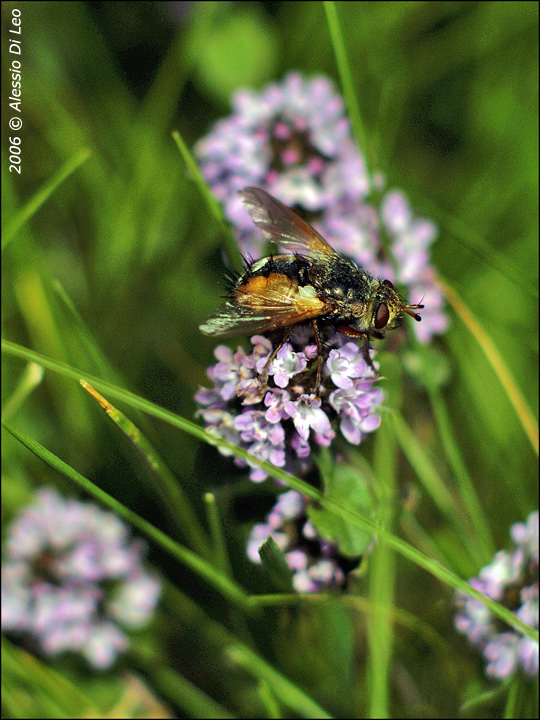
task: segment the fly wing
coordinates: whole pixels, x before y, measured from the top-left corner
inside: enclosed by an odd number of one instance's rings
[[[251,278],[243,285],[236,289],[234,297],[219,308],[199,329],[205,334],[226,337],[262,333],[276,329],[289,327],[329,312],[330,308],[319,299],[311,286],[299,287],[297,281],[280,274],[272,274],[268,277],[258,276]]]
[[[243,200],[254,222],[263,232],[268,239],[287,250],[310,254],[328,255],[337,256],[336,252],[324,239],[321,235],[292,210],[261,188],[255,187],[247,187],[239,193]]]

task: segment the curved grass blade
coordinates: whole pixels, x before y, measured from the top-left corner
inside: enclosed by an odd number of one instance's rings
[[[422,639],[426,646],[432,648],[432,652],[439,657],[444,664],[449,678],[455,683],[457,670],[450,643],[426,621],[407,610],[392,605],[382,608],[376,605],[368,598],[352,595],[343,595],[340,599],[344,604],[358,614],[368,615],[386,615],[391,623],[409,631]],[[255,602],[261,607],[283,608],[303,604],[321,604],[333,601],[334,597],[324,593],[314,594],[291,594],[282,593],[252,596]]]
[[[128,438],[145,459],[149,468],[159,481],[156,486],[164,506],[179,526],[195,550],[204,557],[211,559],[210,548],[203,530],[195,513],[188,499],[170,470],[146,437],[134,423],[115,407],[99,393],[85,380],[81,380],[80,384],[99,404],[108,416]]]
[[[301,690],[259,656],[244,645],[234,645],[227,648],[227,653],[231,660],[259,680],[266,683],[283,704],[296,712],[300,717],[313,718],[330,718],[331,716]]]
[[[2,704],[9,717],[52,717],[59,718],[82,717],[99,717],[100,711],[93,701],[90,695],[82,691],[74,682],[34,655],[14,645],[2,636],[1,660],[2,668]]]
[[[448,283],[439,276],[438,280],[448,300],[456,312],[478,343],[499,379],[515,411],[536,454],[539,454],[539,433],[538,424],[508,367],[491,339],[469,309],[460,298],[456,292]]]
[[[483,236],[470,228],[462,220],[449,214],[430,200],[422,198],[421,203],[432,216],[436,217],[442,229],[446,229],[448,233],[455,240],[482,259],[482,263],[491,267],[500,273],[502,277],[512,281],[516,287],[525,292],[534,299],[538,300],[538,288],[524,277],[524,272],[514,261],[492,246],[485,240]]]
[[[221,207],[209,189],[192,154],[183,140],[178,131],[174,131],[172,134],[186,165],[199,189],[203,198],[204,199],[211,214],[215,219],[220,227],[228,259],[232,268],[238,272],[244,272],[244,265],[238,245],[233,235],[231,230],[224,217]]]
[[[459,493],[461,497],[473,524],[477,540],[471,550],[478,564],[483,565],[489,563],[496,551],[494,540],[486,517],[483,511],[481,503],[463,459],[452,429],[452,425],[441,393],[438,388],[432,387],[427,389],[434,414],[436,419],[440,437],[449,463],[459,488]]]
[[[212,547],[213,561],[223,574],[228,577],[232,577],[232,570],[227,548],[226,541],[221,520],[214,493],[208,492],[204,494],[204,500],[208,524],[212,541]]]
[[[66,179],[82,164],[87,160],[90,155],[90,149],[82,149],[65,162],[59,170],[24,204],[11,219],[7,224],[3,232],[2,245],[3,250],[21,228],[37,211],[60,184]]]
[[[334,51],[347,108],[356,142],[359,149],[363,151],[366,165],[366,174],[369,186],[370,195],[374,194],[375,188],[373,180],[373,174],[368,149],[367,137],[353,86],[352,77],[337,13],[336,4],[328,0],[322,3],[325,10],[331,41]]]
[[[11,396],[7,399],[2,408],[2,420],[8,420],[19,409],[26,399],[33,391],[36,387],[40,385],[43,378],[44,372],[43,367],[31,361],[24,370]]]
[[[155,670],[156,676],[155,681],[160,691],[169,701],[173,702],[184,711],[185,717],[194,718],[213,718],[221,720],[234,719],[236,716],[185,677],[177,671],[170,667],[162,666]]]
[[[460,518],[460,510],[453,495],[447,487],[433,464],[426,454],[417,438],[400,414],[393,410],[387,410],[392,418],[394,430],[402,451],[415,471],[427,492],[442,513],[447,517],[454,527],[457,536],[462,542],[464,551],[468,553],[475,562],[478,561],[469,545],[472,538],[462,538],[463,524]]]
[[[182,622],[200,633],[209,647],[214,647],[220,655],[230,649],[240,665],[245,668],[244,663],[251,666],[245,669],[255,675],[262,682],[266,681],[278,699],[283,702],[287,702],[289,707],[295,712],[295,717],[329,717],[322,708],[303,691],[292,682],[273,669],[267,660],[263,659],[258,652],[241,640],[230,630],[219,622],[209,616],[201,606],[175,586],[166,581],[164,601],[167,605],[165,609],[179,618]],[[286,693],[286,701],[280,694],[276,692],[276,688],[283,688]],[[294,598],[300,602],[310,596],[295,594]],[[256,596],[252,596],[253,603],[259,607]],[[320,600],[328,601],[328,597],[318,596]],[[274,682],[268,681],[267,675],[271,675]]]

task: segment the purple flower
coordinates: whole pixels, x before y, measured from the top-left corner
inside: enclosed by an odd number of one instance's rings
[[[265,413],[265,418],[271,423],[277,423],[289,416],[284,409],[284,403],[290,399],[290,394],[285,390],[275,389],[272,391],[267,392],[264,398],[264,405],[268,408]]]
[[[383,391],[378,387],[374,388],[362,380],[355,380],[352,388],[346,390],[340,389],[333,391],[329,397],[329,403],[339,415],[341,432],[348,442],[356,445],[360,443],[367,433],[375,430],[379,427],[381,420],[380,416],[377,412],[373,412],[373,408],[378,406],[382,402],[384,395]]]
[[[281,424],[268,422],[262,410],[246,410],[245,412],[236,416],[233,421],[235,428],[240,434],[240,439],[249,452],[262,460],[268,461],[278,467],[283,467],[285,463],[285,451],[284,447],[285,437],[284,429]],[[251,474],[251,478],[256,481],[264,480],[267,475],[254,464]]]
[[[326,365],[327,369],[331,376],[332,381],[338,388],[345,389],[351,389],[354,384],[352,378],[359,378],[366,374],[368,370],[365,360],[358,347],[355,343],[349,342],[341,347],[330,351]]]
[[[237,353],[233,354],[231,350],[225,346],[219,346],[215,352],[216,356],[220,362],[213,366],[211,378],[220,385],[220,393],[224,398],[229,399],[235,397],[237,386],[248,377],[246,357],[243,349],[239,347]]]
[[[272,538],[284,553],[288,564],[293,573],[292,580],[294,588],[300,593],[314,593],[334,588],[344,588],[346,581],[346,572],[357,564],[353,561],[345,561],[339,554],[335,545],[321,537],[307,518],[306,511],[309,501],[297,491],[291,490],[280,495],[277,501],[267,517],[266,522],[255,525],[250,534],[247,544],[247,555],[255,563],[261,562],[258,552],[259,547],[268,537]]]
[[[284,343],[269,367],[268,374],[273,376],[275,384],[281,388],[287,387],[291,378],[295,375],[303,371],[307,365],[307,359],[303,352],[294,353],[290,343]],[[262,358],[259,362],[257,368],[258,372],[262,372],[267,358]]]
[[[312,394],[308,395],[302,394],[299,399],[293,402],[289,400],[284,403],[284,410],[292,420],[298,433],[303,440],[307,441],[310,433],[310,427],[316,433],[322,436],[326,435],[332,437],[336,434],[332,433],[329,419],[325,413],[321,408],[321,399],[316,397]]]
[[[34,640],[45,654],[56,655],[65,651],[79,651],[94,668],[103,669],[109,668],[117,656],[128,648],[129,640],[118,624],[134,628],[144,625],[153,613],[160,594],[160,583],[155,577],[145,572],[142,565],[146,545],[139,540],[129,540],[128,527],[113,514],[102,510],[92,503],[63,499],[53,488],[44,488],[37,493],[35,502],[24,510],[14,522],[6,541],[4,562],[2,568],[2,629]]]
[[[201,388],[194,397],[201,408],[197,411],[210,431],[245,448],[256,457],[293,472],[304,473],[309,469],[311,449],[317,446],[329,446],[334,441],[338,427],[349,442],[358,444],[380,424],[378,408],[383,398],[382,389],[374,387],[375,377],[363,359],[361,349],[337,334],[329,340],[330,353],[323,366],[322,383],[318,396],[313,393],[316,370],[316,345],[306,345],[305,327],[292,332],[286,347],[282,348],[270,365],[266,387],[262,388],[259,377],[271,352],[271,341],[261,336],[251,337],[252,353],[248,354],[240,348],[235,353],[221,345],[216,350],[216,357],[221,361],[208,370],[208,376],[214,383],[213,389]],[[266,479],[266,473],[253,465],[250,476],[254,481]],[[241,378],[232,397],[231,377]],[[235,459],[236,464],[246,467],[246,461]],[[230,455],[230,451],[220,449],[223,454]],[[341,385],[349,386],[345,391]]]
[[[443,296],[430,263],[430,249],[438,230],[432,221],[417,216],[400,190],[385,191],[383,178],[379,172],[374,174],[374,183],[382,198],[378,207],[370,199],[364,159],[354,142],[342,99],[336,92],[330,80],[321,76],[308,79],[297,73],[290,73],[279,83],[271,84],[261,91],[243,90],[232,97],[233,113],[219,121],[208,135],[197,144],[196,152],[202,172],[216,197],[223,203],[225,214],[236,229],[243,253],[256,258],[267,254],[260,234],[255,229],[238,191],[249,185],[262,187],[286,204],[308,215],[308,219],[338,251],[349,256],[373,275],[388,279],[405,287],[408,301],[412,303],[423,302],[422,322],[412,324],[420,342],[428,343],[432,336],[445,330],[448,320],[443,311]],[[382,239],[383,234],[387,239],[392,262],[386,257]]]
[[[469,581],[476,589],[511,609],[519,618],[532,627],[538,628],[538,535],[539,517],[538,512],[532,512],[525,523],[514,524],[511,529],[511,535],[517,547],[511,552],[499,551],[492,562],[481,570],[478,577]],[[507,678],[520,667],[528,677],[537,675],[539,658],[538,643],[512,629],[502,625],[482,602],[458,590],[455,601],[460,609],[455,618],[455,627],[467,636],[472,644],[478,646],[487,662],[486,671],[488,676],[500,679]]]

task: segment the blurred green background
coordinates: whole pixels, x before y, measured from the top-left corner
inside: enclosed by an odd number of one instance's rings
[[[88,148],[90,156],[10,239],[3,252],[3,337],[112,381],[188,418],[194,417],[193,395],[213,360],[214,341],[199,334],[198,325],[217,306],[222,294],[221,236],[170,135],[176,128],[190,147],[230,110],[229,95],[240,87],[260,88],[294,70],[339,79],[323,6],[314,2],[71,2],[3,3],[2,224],[5,230],[18,210],[77,152]],[[538,4],[530,2],[337,2],[355,89],[369,140],[368,152],[391,186],[403,189],[417,212],[433,219],[441,227],[432,262],[476,316],[507,363],[530,407],[538,402]],[[435,344],[449,359],[450,374],[443,391],[454,432],[499,548],[508,545],[508,527],[538,506],[536,456],[500,383],[471,334],[450,309],[451,327]],[[98,485],[166,531],[170,531],[142,465],[123,438],[76,383],[47,371],[41,384],[21,403],[9,404],[10,420]],[[454,676],[442,667],[442,661],[409,642],[399,648],[394,714],[452,716],[467,695],[482,687],[482,662],[452,630],[447,592],[428,575],[407,563],[397,571],[397,606],[414,609],[427,600],[425,619],[435,624],[449,645],[450,664],[462,663]],[[244,559],[245,533],[270,507],[273,489],[253,485],[229,461],[174,427],[125,411],[145,431],[202,514],[202,493],[215,490],[225,522],[235,575],[251,592],[269,591],[270,583]],[[321,682],[326,669],[313,653],[297,658],[295,647],[309,654],[310,639],[325,631],[321,613],[306,630],[272,641],[273,624],[293,623],[291,617],[270,615],[267,638],[259,627],[258,646],[273,649],[285,669],[336,713],[346,717],[351,705]],[[160,650],[196,684],[244,714],[253,701],[245,682],[222,661],[210,661],[206,644],[199,636],[189,650],[169,636]],[[9,520],[35,487],[52,481],[69,494],[76,490],[4,433],[3,517]],[[7,29],[14,6],[22,11],[22,173],[9,173],[9,130]],[[450,486],[454,483],[443,458],[431,408],[412,379],[405,389],[404,414]],[[220,600],[193,577],[156,554],[154,560],[169,569],[171,580],[209,609],[220,613]],[[11,400],[24,367],[19,358],[3,357],[3,400]],[[425,530],[444,546],[445,528],[436,510],[427,503],[418,510]],[[414,484],[414,474],[402,458],[398,474],[403,485]],[[465,578],[479,571],[456,557],[453,570]],[[370,459],[370,441],[360,448]]]

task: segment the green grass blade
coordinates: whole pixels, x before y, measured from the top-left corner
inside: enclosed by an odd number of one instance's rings
[[[516,287],[525,292],[532,298],[538,300],[538,287],[528,281],[520,267],[516,263],[486,241],[482,235],[473,230],[462,220],[447,213],[440,207],[435,205],[427,199],[422,198],[422,204],[432,216],[437,218],[438,224],[455,240],[481,258],[482,264],[491,266],[504,277],[512,281]]]
[[[23,404],[26,399],[36,387],[40,385],[43,378],[43,368],[35,363],[29,362],[21,375],[20,379],[10,397],[7,399],[2,408],[2,420],[9,420]]]
[[[70,158],[25,204],[10,220],[3,231],[2,246],[3,250],[16,234],[46,201],[51,194],[81,165],[87,160],[90,155],[90,150],[86,149],[82,149]]]
[[[88,717],[97,716],[98,709],[90,697],[80,690],[78,686],[54,669],[46,662],[20,648],[13,645],[3,637],[2,642],[2,704],[6,703],[14,711],[9,717],[46,717],[45,712],[52,713],[49,717],[63,718],[81,717],[81,712]],[[11,688],[16,688],[19,693],[10,694]],[[38,712],[44,713],[38,716]]]
[[[356,97],[352,80],[352,76],[346,52],[335,2],[325,0],[323,3],[326,15],[331,41],[334,51],[342,87],[353,132],[358,148],[363,151],[367,178],[369,184],[370,194],[374,194],[373,173],[370,160],[369,144]]]
[[[85,381],[81,380],[81,385],[98,403],[109,417],[141,453],[153,475],[158,479],[156,486],[160,495],[163,505],[186,536],[194,549],[201,555],[207,559],[211,558],[210,548],[202,527],[189,501],[178,482],[163,460],[146,437],[135,424]]]
[[[227,710],[224,706],[213,699],[206,693],[191,682],[185,677],[171,668],[161,667],[154,672],[154,681],[159,688],[161,693],[184,710],[185,716],[191,718],[202,718],[231,719],[237,716]]]
[[[537,455],[539,451],[539,433],[538,424],[508,367],[491,339],[473,314],[450,285],[439,276],[439,280],[447,299],[479,345],[500,381],[534,450]]]
[[[395,552],[387,543],[381,543],[374,547],[370,557],[369,596],[372,608],[377,610],[367,616],[367,630],[369,651],[368,694],[368,716],[381,718],[390,716],[390,673],[394,647],[394,637],[393,626],[389,610],[394,605],[395,573]],[[379,523],[387,530],[393,529],[393,511],[396,492],[396,442],[387,424],[383,423],[376,436],[374,471],[378,481],[377,485],[379,500],[377,516]]]
[[[322,717],[327,717],[317,704],[293,683],[278,673],[253,649],[238,639],[232,632],[217,621],[207,615],[202,607],[176,587],[167,582],[164,601],[167,605],[167,610],[178,617],[181,622],[201,634],[210,647],[221,656],[231,650],[239,664],[243,667],[252,666],[253,672],[247,667],[247,671],[256,676],[260,682],[266,682],[276,697],[281,701],[286,702],[275,689],[283,688],[287,694],[289,701],[299,708],[301,716],[313,717],[321,717],[317,715],[310,716],[309,712],[323,713]],[[314,600],[328,602],[324,596],[294,594],[288,597],[288,604]],[[252,596],[253,605],[262,607],[265,605],[257,603],[257,596]],[[274,682],[270,682],[266,677],[272,675]],[[284,596],[275,596],[279,599]]]
[[[464,462],[458,445],[455,439],[451,424],[443,398],[438,388],[430,387],[428,391],[437,423],[442,444],[458,485],[461,497],[473,524],[478,544],[478,553],[476,553],[477,544],[475,543],[471,546],[471,550],[475,555],[479,566],[487,564],[495,554],[496,548],[490,528],[477,493]]]
[[[120,383],[121,377],[112,366],[108,359],[99,346],[80,314],[78,309],[62,285],[58,280],[54,280],[51,284],[52,291],[59,302],[61,309],[67,317],[68,328],[76,337],[88,360],[88,367],[94,366],[100,373]]]
[[[234,644],[227,649],[227,653],[231,660],[260,681],[265,681],[279,700],[301,717],[312,718],[330,718],[331,716],[327,713],[314,701],[258,655],[244,645]]]
[[[266,711],[266,717],[278,720],[280,720],[283,716],[280,710],[276,697],[272,692],[266,681],[260,681],[257,690],[262,705]]]
[[[391,605],[383,609],[375,607],[371,599],[352,595],[343,595],[340,600],[355,612],[365,616],[386,614],[390,622],[410,631],[414,635],[418,637],[440,657],[444,656],[443,661],[450,677],[456,673],[451,646],[433,627],[421,618],[406,610]],[[281,593],[253,596],[253,600],[261,607],[271,607],[275,608],[297,606],[304,604],[317,605],[332,602],[336,599],[327,593],[311,594],[289,594]]]
[[[212,546],[213,560],[222,573],[228,577],[232,577],[232,570],[229,557],[227,551],[227,547],[222,523],[220,518],[215,496],[213,493],[207,492],[204,496],[208,525],[210,529],[210,533],[212,540]]]
[[[452,522],[458,538],[462,543],[464,551],[470,554],[469,539],[462,537],[463,531],[463,525],[460,515],[460,510],[452,493],[448,490],[436,468],[424,451],[418,439],[399,413],[394,410],[388,412],[391,416],[393,427],[402,450],[429,495],[442,513]]]
[[[238,272],[244,271],[244,265],[239,248],[230,228],[225,219],[220,205],[212,194],[205,181],[202,175],[195,159],[177,130],[172,133],[174,139],[188,169],[199,189],[202,196],[206,203],[210,213],[215,219],[219,227],[222,234],[227,256],[232,268]]]

